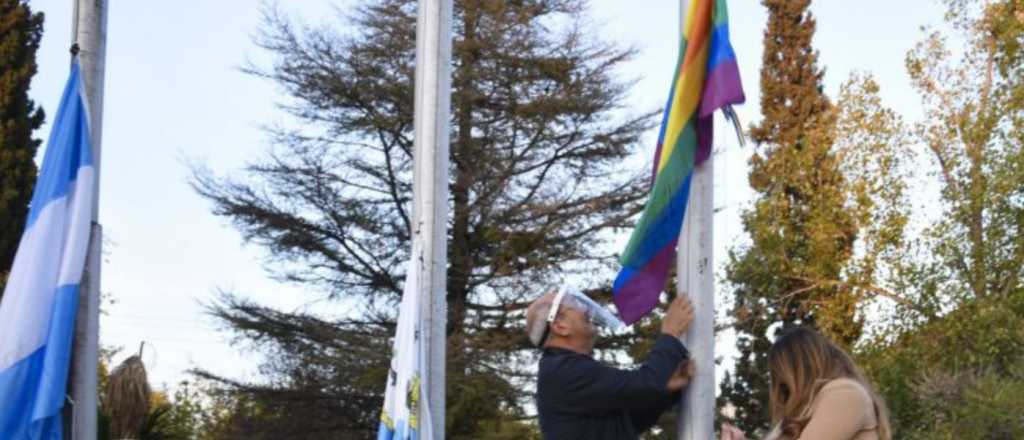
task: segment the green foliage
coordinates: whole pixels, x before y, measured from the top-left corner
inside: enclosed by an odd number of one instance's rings
[[[919,265],[933,265],[923,280],[944,290],[941,301],[948,309],[966,301],[991,295],[1005,295],[1021,287],[1024,242],[1020,240],[1024,219],[1020,214],[1024,172],[1021,167],[1024,162],[1024,102],[1020,97],[1022,92],[1021,67],[1002,63],[1019,59],[1015,49],[1024,37],[1024,26],[993,26],[992,14],[1007,14],[1009,9],[1020,9],[1019,2],[1006,1],[994,3],[980,11],[964,6],[965,2],[951,1],[951,15],[961,26],[966,43],[961,55],[955,57],[948,45],[946,35],[933,31],[908,54],[907,67],[912,81],[922,98],[926,116],[915,128],[915,134],[938,165],[935,175],[941,188],[942,216],[926,232],[927,245],[937,258],[913,263]]]
[[[476,431],[480,433],[478,438],[489,440],[541,440],[541,433],[535,419],[533,420],[525,420],[520,417],[511,417],[506,415],[479,421]]]
[[[836,105],[822,93],[822,72],[817,66],[817,54],[810,46],[816,22],[808,10],[810,1],[763,1],[769,12],[761,77],[763,121],[751,128],[751,137],[759,146],[751,160],[750,183],[759,196],[751,208],[743,213],[743,224],[751,242],[732,249],[725,275],[734,296],[733,315],[739,353],[735,370],[724,379],[719,404],[735,407],[735,423],[748,432],[765,434],[769,420],[767,362],[772,330],[799,323],[813,325],[840,344],[850,347],[861,337],[864,318],[857,311],[864,302],[883,295],[910,306],[901,296],[879,286],[887,274],[879,268],[897,258],[907,220],[905,171],[908,155],[906,129],[898,115],[881,104],[878,84],[868,75],[856,75],[843,85]]]
[[[1021,385],[1021,366],[1024,359],[1024,290],[1007,297],[988,298],[969,302],[943,317],[931,321],[906,333],[891,343],[880,341],[866,344],[859,357],[867,374],[872,377],[890,407],[894,431],[897,437],[919,435],[923,438],[945,438],[926,436],[947,425],[984,425],[1001,417],[999,411],[988,413],[980,402],[970,400],[971,395],[981,399],[985,396],[980,390],[997,387],[1000,382],[1010,390]],[[1005,426],[1021,429],[1024,422],[1018,418]],[[1021,395],[991,393],[1006,401]],[[965,436],[956,438],[1000,438],[1004,437]]]
[[[1021,409],[1024,405],[1024,358],[1019,358],[1013,371],[1009,375],[990,372],[965,377],[951,378],[946,377],[947,381],[935,380],[947,386],[939,388],[942,394],[938,396],[930,396],[926,410],[928,414],[925,425],[908,433],[907,438],[914,440],[935,439],[983,439],[988,440],[1015,439],[1024,437],[1024,421],[1021,417]]]
[[[859,355],[868,375],[874,379],[891,409],[895,438],[927,439],[1018,439],[1024,430],[1024,421],[1020,417],[1022,384],[1021,367],[1024,356],[1024,285],[1020,284],[1024,262],[1024,189],[1024,106],[1020,48],[1024,40],[1024,6],[1018,1],[979,2],[964,0],[949,0],[947,17],[965,45],[957,55],[948,47],[949,35],[932,31],[907,56],[908,72],[924,103],[926,117],[915,126],[914,134],[937,166],[932,176],[940,189],[941,214],[910,247],[903,260],[891,265],[896,287],[920,309],[933,312],[911,318],[897,315],[880,326],[885,330],[862,344]]]
[[[27,2],[20,0],[0,0],[0,297],[2,297],[8,271],[13,263],[14,256],[26,221],[37,172],[34,158],[41,141],[32,137],[33,131],[41,126],[44,120],[44,113],[28,96],[31,79],[37,72],[36,56],[43,30],[43,13],[33,13]]]
[[[978,427],[999,419],[982,417],[983,410],[968,403],[933,399],[924,389],[951,376],[961,397],[1003,379],[1012,388],[1009,366],[1020,359],[1022,335],[1020,295],[1024,263],[1024,141],[1024,98],[1020,48],[1024,40],[1024,7],[1015,1],[985,2],[950,0],[948,18],[967,45],[956,55],[947,46],[947,36],[932,31],[907,57],[908,75],[924,101],[925,119],[908,127],[897,114],[881,105],[879,86],[870,75],[856,74],[843,85],[835,105],[802,125],[790,121],[814,106],[800,104],[800,89],[790,81],[779,81],[777,73],[810,66],[814,63],[788,63],[787,51],[774,49],[781,44],[804,42],[802,55],[812,54],[804,32],[768,26],[763,76],[776,80],[764,91],[765,123],[752,129],[752,138],[796,139],[798,147],[753,158],[750,184],[762,195],[743,221],[753,243],[733,251],[727,276],[733,284],[740,353],[736,372],[723,385],[723,401],[738,402],[739,423],[748,430],[763,428],[767,410],[752,402],[766,402],[764,352],[769,344],[761,338],[779,313],[779,297],[805,304],[795,310],[807,314],[824,333],[855,350],[891,407],[896,437],[942,435],[942,417]],[[929,207],[940,213],[913,237],[906,236],[910,215],[909,189],[919,177],[940,188],[940,205]],[[831,140],[828,153],[813,161],[819,169],[833,163],[842,179],[800,186],[802,157],[815,149],[814,139]],[[892,301],[872,320],[869,333],[845,332],[835,322],[859,325],[857,311],[876,297]],[[836,227],[815,226],[812,213],[824,206],[837,210]],[[812,188],[806,200],[830,200],[831,204],[811,204],[794,214],[791,196],[803,188]],[[845,229],[854,246],[849,248],[814,245],[815,241],[842,236]],[[953,431],[968,438],[1002,438],[1000,432]],[[807,2],[765,2],[774,14]],[[772,108],[781,102],[795,107],[789,114]],[[816,248],[850,251],[828,254],[803,251]],[[935,163],[934,172],[921,172],[924,163]],[[806,23],[790,12],[788,23]],[[939,416],[939,408],[951,408],[946,416]],[[796,127],[788,138],[784,136],[786,127]],[[915,152],[914,143],[926,148]]]
[[[777,323],[816,322],[807,300],[826,291],[839,292],[832,288],[812,286],[821,278],[835,279],[848,255],[836,255],[837,251],[848,254],[846,247],[852,242],[848,223],[834,205],[843,201],[830,192],[841,177],[836,171],[833,155],[830,151],[833,122],[830,118],[831,104],[821,91],[822,72],[817,65],[817,53],[810,47],[816,24],[808,9],[810,0],[790,1],[764,0],[763,4],[769,12],[761,74],[761,100],[762,122],[750,128],[750,136],[759,149],[751,159],[749,181],[759,197],[753,206],[742,214],[744,229],[750,237],[750,243],[731,250],[726,275],[735,299],[733,310],[739,355],[735,372],[722,383],[721,405],[731,404],[737,408],[735,423],[747,432],[764,434],[770,419],[767,407],[766,355],[770,336],[767,330]],[[828,227],[825,240],[816,240],[812,223]],[[824,222],[825,218],[838,215],[835,221]]]
[[[143,422],[137,435],[138,440],[190,440],[191,428],[174,424],[171,418],[174,407],[169,404],[164,404],[151,409]]]

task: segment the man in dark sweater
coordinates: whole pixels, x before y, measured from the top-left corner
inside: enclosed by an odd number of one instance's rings
[[[617,369],[600,363],[591,357],[597,334],[597,323],[605,310],[596,310],[588,298],[562,292],[546,294],[532,303],[527,312],[527,331],[532,342],[542,348],[543,352],[539,365],[536,400],[541,431],[545,439],[559,440],[582,439],[635,439],[654,424],[662,413],[679,400],[681,390],[693,375],[692,364],[688,362],[688,352],[679,339],[693,320],[692,305],[683,295],[677,297],[669,307],[661,325],[661,334],[642,365],[634,370]]]

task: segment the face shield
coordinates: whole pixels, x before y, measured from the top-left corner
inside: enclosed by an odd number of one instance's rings
[[[590,298],[575,287],[563,286],[558,292],[554,298],[546,319],[547,325],[538,345],[542,346],[546,340],[550,331],[550,325],[556,318],[561,307],[570,307],[584,312],[588,321],[595,326],[611,331],[615,331],[624,327],[624,323],[613,313]]]

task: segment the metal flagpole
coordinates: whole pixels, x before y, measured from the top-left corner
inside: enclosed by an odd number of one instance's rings
[[[677,291],[688,293],[694,308],[694,321],[683,339],[696,365],[696,375],[686,389],[680,411],[679,440],[703,440],[713,438],[714,432],[715,383],[714,342],[714,280],[712,247],[713,241],[713,155],[696,168],[691,183],[691,192],[681,237],[677,270]]]
[[[688,294],[694,308],[694,320],[684,340],[696,365],[696,375],[685,390],[679,416],[678,438],[684,440],[711,440],[714,435],[715,382],[714,345],[714,273],[712,248],[713,244],[713,153],[704,163],[696,167],[691,182],[690,195],[678,248],[677,269],[677,292]],[[688,1],[680,0],[680,36],[685,25]]]
[[[93,162],[97,181],[92,212],[92,230],[77,312],[69,386],[72,404],[71,423],[71,436],[72,440],[95,439],[97,434],[97,408],[98,328],[100,292],[100,269],[102,229],[98,222],[99,192],[99,179],[101,168],[101,144],[106,41],[107,0],[72,0],[74,9],[72,42],[77,47],[84,88],[93,153]]]
[[[418,239],[420,246],[412,246],[423,253],[412,257],[421,259],[420,272],[421,323],[426,357],[425,386],[429,407],[420,405],[420,420],[425,420],[429,408],[433,439],[443,439],[445,435],[445,367],[447,310],[446,299],[448,170],[449,164],[449,123],[450,117],[452,28],[453,0],[420,0],[418,6],[416,66],[415,80],[414,201],[413,241]]]

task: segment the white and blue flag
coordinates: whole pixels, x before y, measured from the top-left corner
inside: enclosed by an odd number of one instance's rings
[[[92,213],[96,187],[96,173],[93,163],[87,113],[80,70],[75,59],[54,121],[31,202],[29,215],[0,304],[0,440],[59,440],[63,436],[61,410],[65,399],[72,340],[80,287],[90,236]]]
[[[432,438],[431,423],[422,373],[426,371],[425,364],[424,342],[421,336],[421,302],[418,293],[420,262],[418,245],[414,244],[401,301],[385,395],[385,400],[378,432],[378,440],[415,440]],[[420,419],[421,404],[427,411],[425,420]]]

